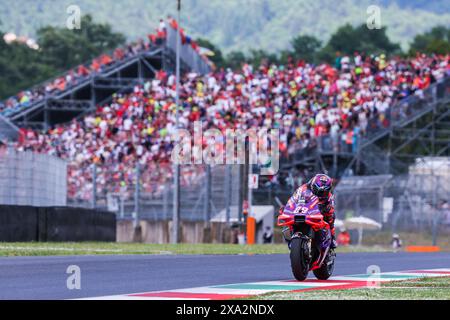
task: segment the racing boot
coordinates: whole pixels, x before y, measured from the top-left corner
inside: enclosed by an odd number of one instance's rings
[[[334,235],[332,237],[330,248],[332,249],[336,249],[338,245],[337,246],[337,242]]]

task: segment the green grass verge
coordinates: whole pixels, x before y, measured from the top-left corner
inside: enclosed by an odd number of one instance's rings
[[[119,243],[111,243],[89,242],[73,243],[69,242],[59,243],[42,243],[38,242],[20,243],[0,243],[0,256],[36,256],[59,255],[90,255],[113,254],[267,254],[282,253],[286,254],[289,252],[285,244],[255,245],[215,244],[180,244],[176,245],[170,244]],[[368,247],[358,247],[350,246],[338,248],[338,253],[351,252],[372,252],[389,251],[389,249],[380,246]]]
[[[299,292],[279,292],[249,297],[249,299],[264,300],[430,300],[450,300],[450,277],[428,277],[411,280],[387,282],[381,283],[380,288],[369,288],[338,290],[323,290]]]
[[[398,232],[399,235],[403,242],[403,247],[414,245],[427,246],[431,246],[433,243],[432,239],[433,237],[431,230],[420,232]],[[364,233],[363,241],[363,245],[369,246],[373,245],[390,246],[390,242],[392,238],[392,232],[388,231],[368,231]],[[437,239],[437,244],[441,249],[443,251],[450,251],[450,229],[442,229],[439,233]]]

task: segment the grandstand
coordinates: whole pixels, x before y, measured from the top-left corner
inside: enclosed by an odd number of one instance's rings
[[[222,131],[228,128],[271,127],[280,129],[281,168],[278,175],[260,178],[260,189],[254,192],[256,204],[276,204],[285,201],[295,188],[316,172],[326,172],[338,179],[356,175],[392,175],[407,174],[409,165],[419,156],[449,156],[450,103],[449,98],[449,57],[418,55],[412,58],[357,55],[349,57],[350,63],[337,68],[327,64],[311,65],[301,61],[284,66],[264,65],[256,69],[246,63],[241,70],[212,70],[210,62],[199,54],[195,44],[184,36],[181,54],[183,78],[181,91],[182,127],[190,129],[196,119]],[[174,72],[176,29],[170,25],[164,38],[98,58],[101,67],[85,74],[81,72],[89,66],[79,66],[79,77],[73,77],[60,88],[48,91],[22,103],[5,102],[2,112],[5,121],[22,129],[16,147],[20,151],[28,150],[60,157],[68,161],[68,203],[72,205],[108,208],[123,218],[132,214],[155,220],[170,220],[172,189],[170,154],[172,147],[170,136],[175,129]],[[241,169],[222,166],[211,168],[203,166],[182,166],[181,218],[185,220],[209,221],[213,215],[226,209],[228,218],[241,215],[245,191]],[[59,77],[37,87],[44,88],[59,81]]]
[[[433,84],[418,96],[412,95],[401,100],[389,108],[389,113],[386,114],[387,124],[381,127],[377,123],[374,128],[359,136],[357,142],[353,141],[352,145],[357,144],[357,148],[350,148],[338,138],[326,134],[318,137],[317,146],[294,155],[292,161],[287,160],[283,166],[286,170],[297,165],[311,170],[329,172],[332,176],[337,177],[352,174],[364,175],[373,174],[396,174],[407,173],[409,165],[414,162],[417,157],[424,156],[449,156],[449,136],[450,112],[449,108],[450,98],[449,94],[450,80],[447,76],[441,82]]]
[[[145,43],[141,41],[102,55],[91,61],[41,84],[37,85],[24,93],[7,100],[4,104],[0,104],[0,114],[7,118],[20,127],[39,129],[47,129],[58,123],[63,123],[75,118],[81,118],[85,115],[96,110],[96,105],[104,105],[110,102],[113,93],[131,91],[134,86],[140,83],[145,79],[152,79],[162,72],[173,72],[175,68],[176,31],[172,23],[167,29],[164,35]],[[189,70],[201,73],[207,73],[211,67],[206,58],[198,54],[198,48],[190,46],[183,46],[181,53],[181,70],[185,72]]]

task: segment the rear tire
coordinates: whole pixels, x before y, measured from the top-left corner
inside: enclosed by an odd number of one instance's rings
[[[335,257],[336,255],[333,249],[331,249],[327,255],[327,258],[325,259],[321,268],[313,270],[313,272],[317,279],[322,280],[326,280],[332,275],[334,268]]]
[[[290,254],[291,266],[294,277],[299,281],[302,281],[306,279],[309,271],[309,266],[310,254],[307,240],[296,237],[291,240]]]

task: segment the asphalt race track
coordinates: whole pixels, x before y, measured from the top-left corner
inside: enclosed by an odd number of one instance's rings
[[[255,281],[267,281],[292,279],[288,254],[274,254],[270,255],[149,255],[91,256],[11,257],[0,258],[0,299],[67,299],[113,295],[215,285]],[[334,276],[366,273],[368,265],[377,265],[384,272],[429,268],[450,268],[450,253],[350,253],[342,254],[338,253]],[[69,276],[66,272],[69,265],[78,265],[81,270],[81,289],[68,290],[66,283]]]

